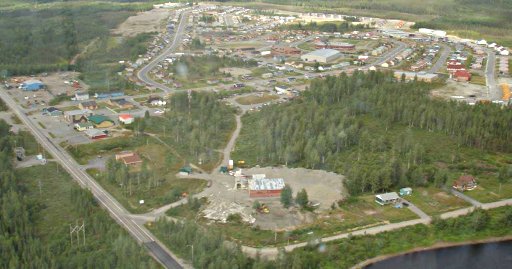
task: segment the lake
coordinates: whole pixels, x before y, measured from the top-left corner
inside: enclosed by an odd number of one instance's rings
[[[386,269],[390,268],[395,269],[442,269],[512,269],[512,241],[504,241],[500,242],[486,243],[479,244],[458,246],[436,249],[421,251],[402,255],[394,257],[369,265],[364,269]]]

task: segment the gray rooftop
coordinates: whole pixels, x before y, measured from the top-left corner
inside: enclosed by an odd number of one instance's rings
[[[395,200],[400,198],[396,192],[391,192],[387,193],[376,195],[376,197],[383,201]]]
[[[252,190],[280,190],[284,188],[285,184],[284,185],[284,180],[281,178],[270,179],[266,178],[257,178],[249,181],[249,189]]]
[[[303,56],[311,56],[328,57],[334,56],[340,54],[340,52],[336,50],[332,49],[319,49],[306,54]]]

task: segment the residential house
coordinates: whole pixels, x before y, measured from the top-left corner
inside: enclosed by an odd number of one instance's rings
[[[107,102],[111,105],[116,106],[122,109],[130,109],[134,108],[134,105],[125,99],[123,98],[119,98],[117,99],[111,99]]]
[[[108,128],[114,126],[114,122],[112,120],[105,116],[101,115],[92,115],[87,118],[89,122],[91,122],[97,128]]]
[[[150,96],[148,99],[147,103],[152,106],[164,106],[166,105],[166,101],[164,101],[161,97],[155,96]]]
[[[120,114],[118,118],[119,122],[120,122],[126,125],[129,124],[133,123],[134,121],[134,117],[132,115],[128,114]]]
[[[454,72],[453,78],[458,81],[470,81],[471,79],[471,74],[466,70],[458,70]]]
[[[86,92],[76,92],[74,97],[73,100],[78,101],[85,101],[90,99],[89,94]]]
[[[43,108],[42,110],[42,114],[44,115],[48,115],[54,117],[58,116],[63,115],[63,113],[60,109],[53,107],[49,107],[47,108]]]
[[[90,122],[79,122],[74,124],[74,129],[76,129],[78,131],[83,131],[91,129],[95,128],[94,127],[94,125]]]
[[[78,107],[83,110],[84,109],[94,110],[98,109],[98,106],[96,102],[94,101],[86,101],[79,104]]]
[[[66,111],[64,112],[64,116],[67,121],[71,123],[85,122],[89,121],[86,119],[91,116],[92,116],[93,113],[90,110],[86,109],[84,110],[78,110]]]
[[[472,190],[476,188],[478,186],[474,177],[470,175],[462,175],[456,180],[454,182],[452,186],[455,189],[461,191]]]
[[[130,151],[123,151],[115,155],[115,159],[124,163],[126,167],[127,166],[136,166],[142,164],[143,161],[137,153]]]
[[[378,204],[383,205],[399,202],[400,198],[396,192],[389,192],[391,193],[387,193],[375,195],[375,200]]]

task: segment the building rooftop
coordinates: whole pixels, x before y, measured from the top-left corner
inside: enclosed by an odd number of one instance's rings
[[[400,198],[396,192],[388,192],[390,193],[385,193],[377,195],[375,196],[378,198],[383,201],[394,200],[398,199]]]
[[[88,110],[90,109],[85,109],[83,110],[76,110],[66,111],[63,113],[67,116],[71,116],[82,115],[92,114],[92,111]]]
[[[334,56],[340,54],[340,52],[336,50],[332,49],[319,49],[306,54],[303,56],[314,56],[325,57],[329,57]]]
[[[285,185],[284,183],[284,179],[280,178],[271,179],[265,178],[257,178],[249,181],[249,189],[254,191],[261,190],[279,190],[283,189]]]

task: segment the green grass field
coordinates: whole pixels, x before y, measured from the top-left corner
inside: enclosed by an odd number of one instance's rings
[[[431,216],[439,215],[442,213],[471,206],[463,200],[456,197],[444,191],[434,187],[418,187],[413,189],[413,195],[403,197],[415,205],[427,214]]]

